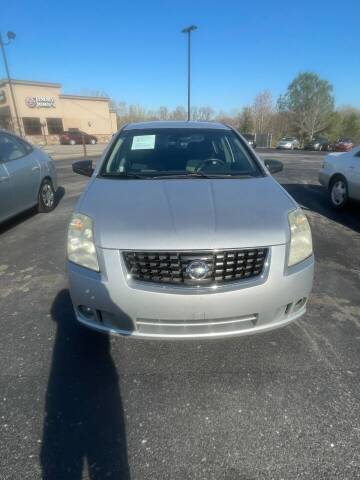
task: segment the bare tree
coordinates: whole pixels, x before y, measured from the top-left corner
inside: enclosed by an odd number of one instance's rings
[[[266,133],[269,129],[273,112],[273,104],[271,92],[267,90],[265,90],[256,95],[254,100],[252,108],[255,126],[256,133]]]
[[[160,106],[160,108],[158,110],[157,115],[160,120],[168,120],[170,116],[170,114],[168,108],[165,106]]]
[[[187,114],[185,108],[182,106],[177,106],[173,112],[171,112],[170,117],[173,120],[186,120],[187,116]]]
[[[215,112],[214,111],[210,106],[203,106],[198,109],[198,119],[202,121],[211,121],[214,117]]]

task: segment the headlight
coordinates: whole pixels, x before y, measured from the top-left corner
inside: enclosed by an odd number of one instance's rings
[[[74,213],[70,223],[68,232],[67,251],[68,259],[77,264],[95,271],[99,271],[99,267],[98,262],[95,245],[93,239],[93,223],[91,218],[85,215],[78,213]]]
[[[288,266],[294,265],[311,256],[313,252],[311,231],[309,223],[305,215],[300,208],[289,213],[288,217],[291,237],[290,240],[290,246],[288,260]]]

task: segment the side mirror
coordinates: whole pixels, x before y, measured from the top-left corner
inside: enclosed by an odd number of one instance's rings
[[[265,159],[264,162],[265,165],[271,174],[277,173],[283,170],[283,164],[281,161],[269,159]]]
[[[91,177],[94,171],[94,169],[92,165],[92,160],[83,160],[73,163],[72,166],[73,172],[82,175],[86,176]]]

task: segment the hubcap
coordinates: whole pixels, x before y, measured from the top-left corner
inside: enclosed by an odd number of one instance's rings
[[[339,180],[340,181],[335,182],[332,188],[331,194],[333,203],[339,206],[343,204],[346,198],[346,187],[343,181]]]
[[[46,183],[43,187],[41,193],[42,200],[45,206],[49,208],[50,206],[51,208],[54,202],[54,193],[52,188],[50,184]]]

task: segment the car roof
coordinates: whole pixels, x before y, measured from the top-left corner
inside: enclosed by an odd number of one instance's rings
[[[19,138],[23,140],[27,140],[21,137],[17,134],[11,131],[4,129],[0,129],[0,134],[6,134],[14,136]]]
[[[172,129],[170,128],[179,129],[198,129],[227,130],[231,130],[231,128],[225,124],[214,122],[188,121],[151,121],[147,122],[131,123],[124,127],[125,131],[135,130],[152,129]]]

